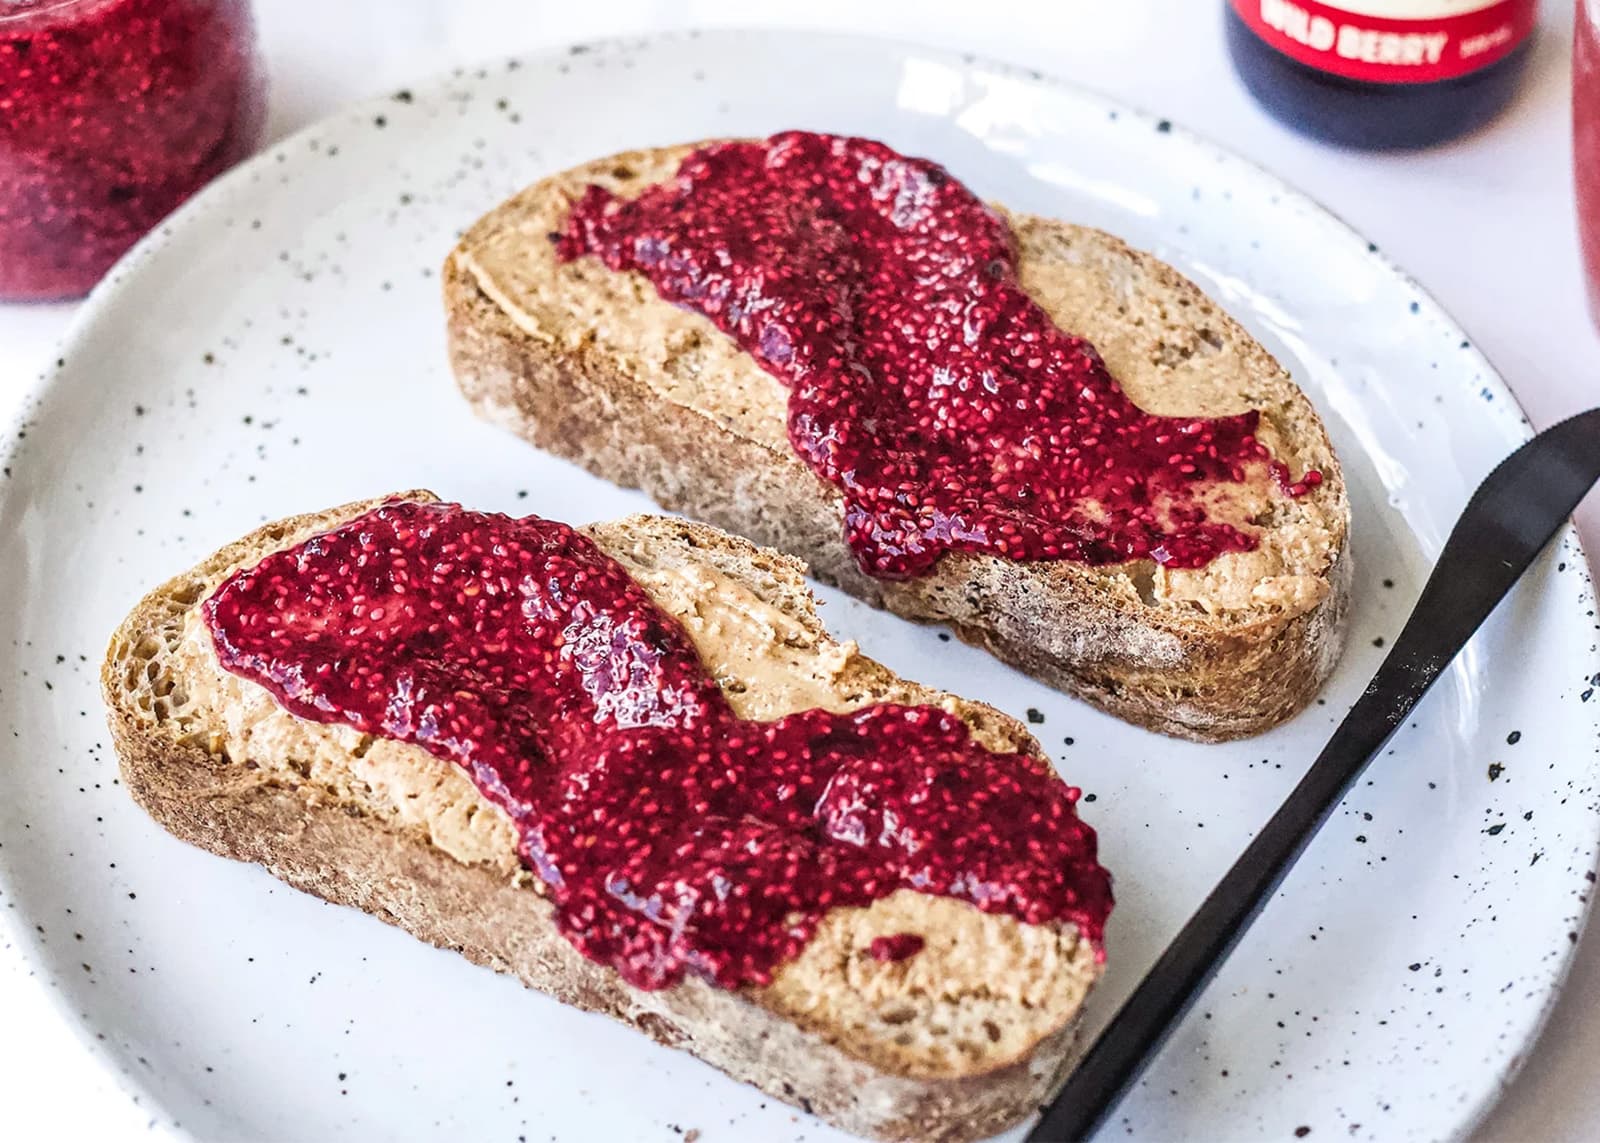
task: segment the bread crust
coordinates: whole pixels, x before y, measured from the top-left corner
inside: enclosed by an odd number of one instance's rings
[[[1324,483],[1310,494],[1328,523],[1299,580],[1314,585],[1306,602],[1268,608],[1152,607],[1142,602],[1154,565],[1094,568],[1068,561],[1020,563],[978,553],[947,553],[930,574],[900,583],[865,576],[843,540],[841,496],[781,442],[783,425],[767,425],[758,440],[687,404],[663,399],[644,362],[624,360],[608,344],[604,329],[530,336],[473,271],[475,253],[510,235],[530,244],[547,240],[552,206],[592,180],[627,194],[672,171],[686,146],[607,157],[535,185],[478,221],[447,260],[442,275],[451,365],[461,391],[479,415],[607,480],[643,490],[668,508],[804,559],[815,577],[912,620],[946,623],[965,641],[1126,721],[1180,738],[1214,743],[1261,733],[1303,709],[1330,675],[1342,649],[1352,570],[1347,554],[1348,507],[1341,473],[1320,421],[1304,396],[1264,349],[1177,271],[1105,234],[1044,219],[1013,215],[1013,226],[1038,245],[1075,243],[1138,286],[1118,305],[1152,310],[1125,317],[1130,328],[1160,321],[1174,325],[1171,335],[1153,343],[1145,333],[1076,327],[1094,343],[1130,341],[1141,372],[1160,385],[1165,357],[1222,346],[1242,365],[1232,405],[1269,404],[1298,465],[1320,467]],[[667,304],[640,291],[640,308]],[[725,338],[706,321],[704,337]],[[1186,414],[1210,415],[1212,408],[1186,408]]]
[[[218,855],[260,864],[287,883],[336,904],[352,906],[577,1007],[611,1016],[669,1046],[683,1048],[733,1076],[854,1133],[884,1139],[970,1140],[997,1133],[1031,1113],[1051,1090],[1069,1055],[1080,1005],[1061,1012],[1029,1052],[960,1074],[929,1077],[860,1057],[839,1030],[809,1025],[761,989],[723,990],[691,976],[672,988],[646,992],[628,985],[614,970],[585,959],[561,936],[535,878],[525,872],[510,878],[489,865],[463,863],[419,835],[247,759],[215,753],[166,714],[170,686],[157,683],[156,651],[226,571],[376,507],[377,499],[268,524],[145,596],[114,634],[101,675],[110,728],[127,791],[159,824],[178,837]],[[791,562],[694,523],[673,520],[670,525],[761,570]],[[958,714],[1034,753],[1040,749],[1019,723],[981,704],[957,703]],[[1085,950],[1074,967],[1084,975],[1078,1000],[1100,970]],[[866,661],[865,671],[902,684],[880,665]],[[433,499],[414,491],[401,499]]]

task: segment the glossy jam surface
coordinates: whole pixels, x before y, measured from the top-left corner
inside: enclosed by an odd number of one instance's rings
[[[881,705],[842,715],[812,709],[770,723],[740,720],[704,669],[692,641],[615,562],[585,537],[558,523],[472,513],[455,506],[394,503],[233,575],[206,600],[204,613],[223,667],[266,686],[284,707],[299,716],[417,745],[462,767],[485,796],[507,812],[519,830],[521,855],[547,885],[561,929],[579,950],[642,988],[665,987],[689,971],[727,987],[768,981],[774,967],[798,952],[828,908],[868,903],[903,887],[954,897],[1031,922],[1069,921],[1098,944],[1111,903],[1109,877],[1096,861],[1096,836],[1075,815],[1076,792],[1026,755],[991,753],[972,740],[963,721],[937,708]]]
[[[86,292],[122,253],[180,203],[254,147],[262,120],[263,93],[249,3],[239,0],[0,0],[0,300],[69,298]]]
[[[1013,236],[1005,220],[935,163],[903,156],[873,141],[794,132],[763,141],[716,144],[687,156],[675,177],[627,201],[593,185],[573,207],[557,248],[563,259],[595,254],[614,269],[640,272],[666,300],[704,314],[789,388],[787,432],[798,455],[845,495],[847,539],[865,571],[891,580],[925,573],[945,550],[982,551],[1020,560],[1069,559],[1098,564],[1145,558],[1173,567],[1201,567],[1222,552],[1253,549],[1255,536],[1210,516],[1202,501],[1221,484],[1272,479],[1273,462],[1255,436],[1258,413],[1207,419],[1153,417],[1132,404],[1088,341],[1059,329],[1019,285]],[[1309,472],[1300,482],[1280,481],[1293,494],[1321,478]]]

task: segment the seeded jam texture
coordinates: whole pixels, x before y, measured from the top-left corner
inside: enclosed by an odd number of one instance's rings
[[[183,201],[254,148],[264,116],[264,88],[249,0],[0,0],[0,300],[43,300],[82,295],[136,241]]]
[[[925,939],[919,934],[904,932],[875,938],[869,945],[869,954],[879,962],[890,963],[906,960],[920,953],[925,946]]]
[[[1019,285],[1015,247],[1007,221],[937,165],[868,140],[789,131],[767,140],[714,144],[686,156],[675,177],[627,200],[590,185],[554,239],[562,260],[595,254],[611,268],[644,274],[662,298],[706,316],[788,388],[788,436],[798,456],[844,495],[846,538],[865,572],[889,580],[925,574],[946,550],[982,551],[1018,560],[1068,559],[1098,565],[1145,558],[1176,569],[1201,567],[1223,552],[1254,549],[1255,535],[1211,516],[1203,501],[1221,485],[1263,479],[1296,496],[1322,480],[1314,470],[1294,482],[1256,438],[1259,412],[1211,419],[1155,417],[1134,406],[1086,339],[1061,331]]]
[[[1108,874],[1097,864],[1095,833],[1075,815],[1077,794],[1029,755],[992,753],[973,740],[962,720],[936,707],[880,704],[843,715],[812,709],[766,723],[737,718],[682,628],[617,563],[587,538],[559,522],[472,513],[457,506],[395,502],[231,575],[202,605],[221,666],[262,685],[293,715],[419,746],[461,767],[484,796],[507,812],[518,832],[521,857],[545,883],[561,930],[577,949],[643,988],[666,987],[690,972],[728,988],[768,982],[774,968],[799,952],[829,908],[865,905],[902,887],[956,898],[1031,923],[1070,922],[1098,946],[1112,901]],[[914,954],[903,940],[891,952]]]

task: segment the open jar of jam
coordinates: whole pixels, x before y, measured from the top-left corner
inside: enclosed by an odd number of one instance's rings
[[[263,120],[264,90],[249,0],[0,0],[0,300],[66,299],[84,294],[127,249],[187,197],[255,147]]]

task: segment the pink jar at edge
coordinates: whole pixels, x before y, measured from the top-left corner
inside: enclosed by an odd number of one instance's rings
[[[186,198],[252,149],[260,136],[264,91],[249,0],[0,0],[0,300],[66,299],[84,294],[127,249]]]
[[[1576,200],[1582,254],[1585,266],[1590,312],[1596,326],[1600,329],[1600,0],[1579,0],[1576,10],[1573,68],[1573,102],[1574,145],[1573,154]]]

